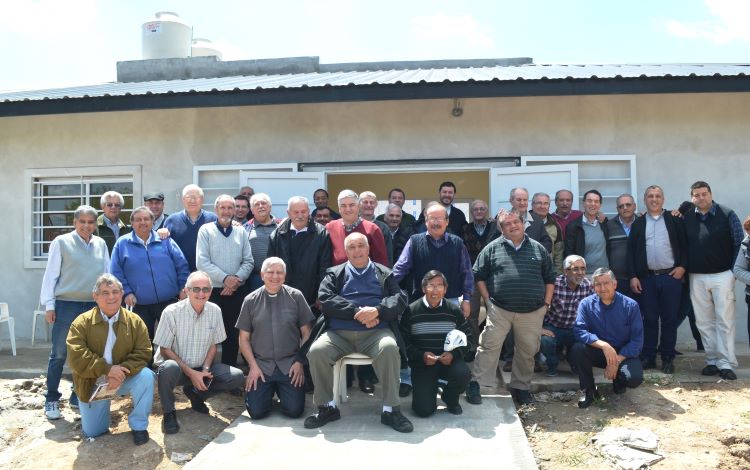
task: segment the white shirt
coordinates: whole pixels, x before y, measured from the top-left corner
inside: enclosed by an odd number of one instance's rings
[[[103,319],[108,325],[109,328],[104,350],[103,355],[104,360],[110,365],[112,365],[112,351],[116,341],[116,335],[113,328],[114,323],[119,319],[119,311],[114,315],[110,318],[100,311],[100,313]]]
[[[42,283],[40,298],[41,305],[45,306],[45,310],[55,310],[55,288],[59,279],[62,260],[57,238],[55,238],[50,245],[48,253],[48,260]],[[93,236],[87,243],[75,230],[72,235],[90,251],[93,247],[91,243]],[[105,254],[105,262],[102,268],[102,273],[110,273],[109,269],[110,261],[108,250]]]

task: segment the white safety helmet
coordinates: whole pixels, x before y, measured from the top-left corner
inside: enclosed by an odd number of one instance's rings
[[[451,351],[459,347],[466,346],[467,344],[467,338],[465,333],[456,329],[452,329],[446,336],[444,344],[444,351]]]

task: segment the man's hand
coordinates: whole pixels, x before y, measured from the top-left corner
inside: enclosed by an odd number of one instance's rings
[[[631,290],[635,293],[639,294],[642,293],[642,287],[640,282],[638,278],[634,277],[630,279],[630,284]]]
[[[189,378],[194,388],[199,391],[207,391],[208,389],[205,384],[204,381],[205,378],[213,379],[213,374],[209,371],[199,371],[191,370],[193,371],[189,374]]]
[[[619,365],[618,359],[618,355],[616,351],[612,346],[605,342],[603,342],[604,346],[601,348],[604,354],[607,361],[608,366],[611,365]]]
[[[541,334],[542,336],[555,337],[555,336],[554,332],[551,331],[544,328],[542,328]]]
[[[304,375],[303,366],[299,361],[295,361],[290,368],[289,372],[289,376],[291,380],[292,385],[295,387],[301,387],[304,383],[305,378]]]
[[[231,225],[234,227],[243,227],[243,224],[233,219]]]
[[[136,304],[137,304],[137,300],[136,296],[132,293],[130,293],[124,298],[124,302],[126,306],[128,306],[131,311]]]
[[[246,391],[257,390],[258,380],[265,382],[265,378],[263,373],[257,365],[255,367],[251,367],[248,373],[246,380],[246,388],[245,386]]]
[[[452,363],[453,359],[453,357],[452,353],[448,352],[444,352],[437,358],[439,362],[443,365],[448,366]]]
[[[604,223],[606,220],[606,215],[602,212],[598,212],[596,216],[597,219],[599,223]]]
[[[430,352],[425,352],[423,355],[423,362],[428,366],[432,366],[436,364],[439,358],[432,353]]]
[[[613,365],[608,364],[605,369],[604,371],[604,375],[606,379],[610,380],[614,380],[616,378],[619,366],[618,364],[611,364]]]
[[[675,267],[672,271],[670,271],[669,275],[678,280],[682,279],[685,273],[685,268],[678,266],[679,267]]]
[[[242,282],[239,277],[238,277],[234,275],[228,275],[224,280],[223,284],[224,284],[225,289],[231,289],[232,291],[236,291],[241,284]]]
[[[46,310],[45,315],[45,320],[46,320],[48,324],[53,324],[56,318],[56,314],[55,310]]]
[[[112,365],[107,376],[108,387],[113,390],[117,390],[130,372],[129,369],[119,365]]]
[[[353,318],[369,328],[373,327],[379,323],[379,314],[378,310],[374,307],[362,307],[354,316]]]
[[[469,301],[462,301],[461,304],[461,310],[463,314],[464,318],[468,318],[470,316],[471,310],[471,305]]]
[[[162,241],[170,236],[170,232],[169,229],[165,228],[162,228],[157,230],[157,234]]]

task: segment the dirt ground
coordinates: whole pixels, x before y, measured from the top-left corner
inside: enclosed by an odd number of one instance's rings
[[[540,469],[618,468],[603,457],[591,442],[591,438],[605,427],[614,426],[650,430],[659,437],[659,453],[665,458],[654,465],[654,469],[712,469],[731,470],[750,469],[750,384],[746,381],[719,381],[701,384],[681,384],[673,381],[671,376],[647,375],[643,385],[622,395],[614,395],[610,387],[600,387],[601,401],[584,410],[577,408],[578,392],[547,392],[536,394],[537,403],[520,408],[519,413]]]
[[[194,456],[244,411],[243,397],[223,393],[207,399],[207,403],[211,411],[209,416],[194,412],[179,388],[175,389],[177,414],[181,427],[179,434],[165,436],[161,431],[162,411],[158,398],[155,398],[148,429],[151,441],[141,446],[134,446],[127,422],[127,415],[130,410],[130,398],[121,398],[112,402],[112,425],[109,433],[88,442],[81,438],[79,414],[69,408],[65,399],[61,401],[63,418],[49,422],[43,415],[45,385],[43,378],[31,379],[0,380],[0,468],[27,469],[121,469],[130,467],[139,469],[160,469],[179,468]],[[59,388],[65,397],[69,396],[70,382],[63,379]]]

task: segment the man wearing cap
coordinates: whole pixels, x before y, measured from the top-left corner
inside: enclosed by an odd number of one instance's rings
[[[164,192],[149,192],[144,194],[144,205],[150,209],[154,216],[153,229],[158,230],[164,227],[165,221],[169,214],[164,213]]]

